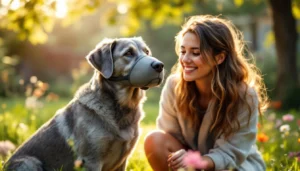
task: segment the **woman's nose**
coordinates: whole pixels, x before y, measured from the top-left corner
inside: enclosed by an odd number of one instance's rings
[[[188,54],[186,52],[183,56],[182,54],[182,62],[188,63],[189,61],[190,63],[190,59]]]

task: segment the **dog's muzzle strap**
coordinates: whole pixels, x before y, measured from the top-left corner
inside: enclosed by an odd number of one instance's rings
[[[128,80],[129,81],[130,72],[128,75],[124,76],[115,77],[111,77],[107,80],[114,81],[121,81]]]
[[[130,79],[130,75],[133,69],[138,62],[139,61],[143,58],[147,56],[139,56],[135,61],[135,62],[131,68],[129,72],[126,76],[111,77],[107,80],[114,81],[128,81],[131,86]]]

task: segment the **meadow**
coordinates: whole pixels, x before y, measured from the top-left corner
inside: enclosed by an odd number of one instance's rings
[[[43,97],[39,98],[32,97],[23,98],[17,97],[6,99],[0,99],[0,171],[3,166],[3,163],[15,148],[19,146],[23,142],[39,128],[44,123],[55,114],[55,111],[68,103],[71,98],[59,98],[55,96],[51,98],[47,98]],[[273,110],[269,109],[261,118],[258,128],[257,145],[262,153],[267,166],[267,171],[293,171],[300,170],[300,157],[299,153],[300,137],[299,132],[300,124],[299,111],[293,110],[286,112]],[[145,135],[152,130],[155,129],[155,122],[158,112],[158,105],[159,93],[156,89],[154,93],[149,90],[148,100],[144,103],[145,117],[142,121],[141,128],[141,135],[128,163],[127,171],[150,171],[151,169],[146,159],[143,149],[143,143]],[[6,153],[7,157],[4,157],[4,153]]]

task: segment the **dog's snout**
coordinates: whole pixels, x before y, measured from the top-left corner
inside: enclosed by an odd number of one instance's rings
[[[156,71],[158,72],[162,72],[164,65],[162,62],[155,61],[151,63],[151,67]]]

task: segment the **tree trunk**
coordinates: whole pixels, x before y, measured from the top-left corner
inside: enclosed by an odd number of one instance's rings
[[[250,25],[251,33],[251,39],[252,45],[251,47],[252,51],[256,51],[258,50],[257,33],[258,29],[257,28],[258,26],[257,21],[257,17],[255,15],[251,15],[251,21]]]
[[[270,7],[271,7],[273,23],[273,28],[275,36],[275,42],[277,57],[277,72],[276,95],[277,99],[283,101],[283,107],[294,107],[298,108],[300,104],[297,104],[299,94],[295,93],[299,90],[297,69],[296,54],[297,33],[296,26],[296,21],[292,13],[291,4],[291,0],[269,0]]]

